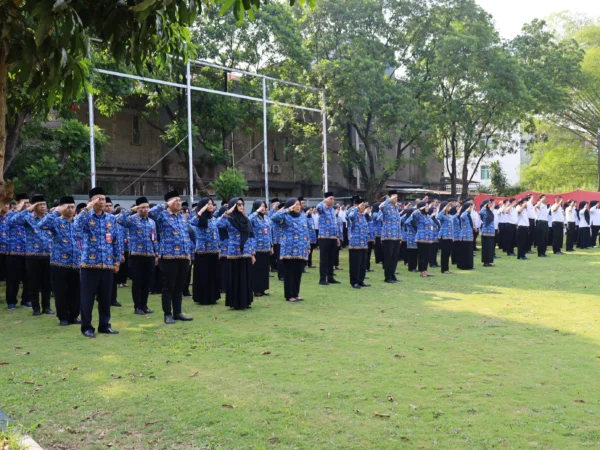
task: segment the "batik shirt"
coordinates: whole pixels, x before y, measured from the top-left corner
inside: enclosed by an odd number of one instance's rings
[[[54,213],[47,214],[40,222],[39,226],[46,226],[52,235],[52,247],[50,261],[50,266],[61,267],[71,269],[79,269],[81,261],[81,244],[79,231],[75,225],[75,219],[70,221],[62,217],[56,210]]]
[[[8,235],[9,255],[15,255],[24,256],[25,254],[26,236],[25,227],[21,225],[18,225],[10,220],[19,213],[16,211],[9,211],[6,216],[8,228]]]
[[[486,219],[489,214],[493,217],[493,213],[490,209],[483,207],[479,213],[482,221],[480,233],[482,236],[495,237],[495,227],[494,220],[491,220],[490,224],[486,225]]]
[[[433,220],[431,216],[423,214],[421,211],[417,210],[412,213],[413,222],[417,227],[417,232],[415,238],[416,242],[420,243],[424,243],[428,244],[437,242],[438,227]]]
[[[149,210],[149,217],[155,221],[160,233],[159,256],[164,259],[191,259],[194,251],[194,246],[190,236],[189,221],[182,212],[175,214],[169,213],[166,209],[164,205],[158,205]]]
[[[281,227],[277,226],[272,226],[271,229],[271,234],[272,242],[275,246],[275,244],[280,244],[281,242],[282,235],[282,231]],[[271,219],[273,215],[277,213],[279,211],[275,209],[271,209],[269,212],[269,219]]]
[[[250,237],[246,240],[243,250],[241,247],[241,235],[240,231],[232,225],[228,218],[223,214],[217,221],[217,227],[226,229],[229,236],[224,246],[222,241],[221,251],[221,255],[229,259],[247,258],[251,258],[255,252],[254,247],[254,238]]]
[[[272,251],[271,228],[270,220],[266,217],[262,216],[255,212],[250,215],[249,218],[254,234],[254,247],[256,252],[269,253]]]
[[[7,255],[9,252],[9,233],[8,218],[8,214],[6,215],[0,215],[0,254]]]
[[[436,217],[440,224],[440,227],[438,235],[438,239],[450,240],[454,240],[454,233],[453,218],[449,215],[442,211],[440,211]]]
[[[383,216],[381,212],[377,212],[372,214],[372,220],[371,222],[375,238],[376,237],[381,237],[382,233],[383,221]]]
[[[386,199],[380,206],[380,211],[382,215],[382,227],[381,240],[401,240],[400,231],[400,215],[396,205],[392,204],[390,199]]]
[[[465,211],[460,215],[461,233],[461,241],[473,241],[474,236],[473,235],[473,229],[471,220],[469,212]]]
[[[307,260],[309,254],[310,242],[308,225],[305,217],[301,215],[294,217],[285,210],[281,210],[270,218],[273,222],[282,228],[282,238],[280,256],[281,259],[296,259]]]
[[[195,230],[195,254],[218,254],[219,252],[220,244],[218,230],[216,224],[217,219],[214,217],[207,218],[207,227],[199,227],[199,221],[200,217],[196,214],[193,218],[190,219],[190,223]]]
[[[357,207],[353,207],[348,210],[346,217],[348,227],[349,249],[367,249],[369,240],[369,228],[367,220],[364,214],[360,214]]]
[[[375,235],[375,226],[373,221],[372,218],[369,222],[369,220],[367,221],[368,229],[368,239],[370,243],[375,241],[376,236]]]
[[[144,218],[138,214],[131,215],[130,210],[124,210],[117,218],[117,222],[121,226],[125,236],[129,236],[129,249],[130,255],[135,256],[157,257],[159,254],[159,245],[157,237],[157,229],[155,221],[149,217]],[[127,251],[127,247],[124,245],[125,251]]]
[[[317,242],[317,238],[315,228],[315,222],[313,217],[311,216],[306,216],[307,224],[309,232],[309,237],[311,245],[312,244],[316,244]]]
[[[339,217],[339,215],[334,218],[336,218],[337,226],[337,238],[339,239],[343,239],[343,227],[344,223],[341,217]]]
[[[316,208],[319,214],[319,239],[338,239],[340,235],[338,222],[336,218],[335,211],[333,207],[329,207],[325,205],[325,201],[323,201],[318,204]]]
[[[81,234],[81,241],[82,247],[80,267],[90,269],[102,269],[113,270],[115,264],[120,263],[123,255],[123,244],[118,231],[118,224],[115,216],[111,214],[103,213],[99,215],[93,210],[90,212],[83,210],[74,220],[75,228],[79,230]]]
[[[451,215],[452,221],[453,231],[454,241],[458,241],[462,239],[462,231],[461,226],[460,217],[459,213],[457,213],[452,216]]]
[[[417,245],[416,241],[417,227],[414,218],[416,210],[409,218],[405,220],[403,230],[404,228],[404,239],[406,239],[408,249],[416,249]]]
[[[24,226],[26,235],[25,255],[31,257],[50,257],[51,253],[52,239],[52,234],[46,225],[40,226],[40,222],[43,220],[28,210],[24,210],[12,216],[9,220],[9,224],[14,224]]]

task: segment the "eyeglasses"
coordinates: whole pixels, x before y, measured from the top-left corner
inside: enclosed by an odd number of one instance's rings
[[[240,206],[244,206],[244,203],[239,202],[235,205]]]

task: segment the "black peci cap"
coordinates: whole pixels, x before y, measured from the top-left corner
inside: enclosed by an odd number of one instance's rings
[[[71,196],[64,196],[59,199],[59,205],[70,204],[74,204],[75,202],[74,198]],[[85,203],[84,206],[85,208]]]
[[[89,191],[88,196],[90,199],[97,195],[105,195],[105,194],[104,190],[100,187],[95,187]]]
[[[31,200],[32,205],[33,204],[40,202],[45,202],[45,198],[43,194],[34,194]]]
[[[147,198],[145,197],[138,197],[140,198],[136,199],[136,206],[138,206],[142,204],[148,204],[149,202]]]
[[[171,199],[177,197],[179,197],[179,193],[175,190],[167,192],[164,196],[165,202],[167,202]]]

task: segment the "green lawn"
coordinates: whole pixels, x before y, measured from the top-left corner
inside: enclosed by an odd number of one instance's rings
[[[282,284],[272,279],[272,296],[255,300],[254,309],[238,313],[220,305],[202,308],[185,298],[183,311],[194,316],[194,322],[164,326],[158,295],[150,298],[155,315],[134,316],[129,290],[119,289],[119,299],[126,307],[114,311],[112,323],[121,335],[84,339],[76,326],[61,328],[54,317],[32,318],[30,309],[0,310],[1,350],[0,357],[0,408],[31,431],[35,439],[46,449],[111,449],[294,448],[460,449],[515,448],[565,449],[600,447],[600,304],[598,300],[600,251],[590,250],[544,260],[519,261],[504,256],[493,269],[484,269],[477,261],[476,270],[443,277],[436,269],[435,278],[423,280],[399,265],[401,284],[384,285],[381,268],[370,274],[371,289],[354,290],[349,287],[346,254],[342,255],[341,285],[320,287],[316,269],[304,278],[302,288],[303,303],[291,304],[282,300]]]

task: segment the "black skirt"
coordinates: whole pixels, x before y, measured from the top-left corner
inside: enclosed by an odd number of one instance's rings
[[[459,241],[458,248],[459,255],[456,255],[458,269],[463,270],[472,270],[474,266],[473,251],[473,241]]]
[[[454,240],[452,243],[451,259],[451,263],[454,265],[458,265],[459,255],[460,255],[462,250],[461,250],[460,246],[461,242],[460,240]]]
[[[495,237],[491,236],[482,236],[481,241],[481,260],[483,264],[491,264],[494,262],[495,242]]]
[[[227,273],[228,275],[226,291],[226,305],[237,310],[247,309],[253,301],[253,297],[251,273],[251,268],[252,262],[250,258],[237,258],[235,259],[227,259]]]
[[[215,253],[213,254],[196,254],[195,257],[193,275],[193,301],[202,305],[214,305],[220,297],[220,276],[219,255]]]
[[[226,292],[227,287],[228,273],[228,269],[227,258],[223,257],[220,257],[218,263],[219,267],[220,279],[220,283],[219,284],[221,292]]]
[[[578,234],[577,247],[578,247],[582,249],[586,249],[592,247],[592,244],[590,227],[579,227]]]
[[[265,293],[265,291],[269,289],[270,253],[264,252],[255,252],[255,263],[251,266],[252,282],[252,289],[254,293]]]

